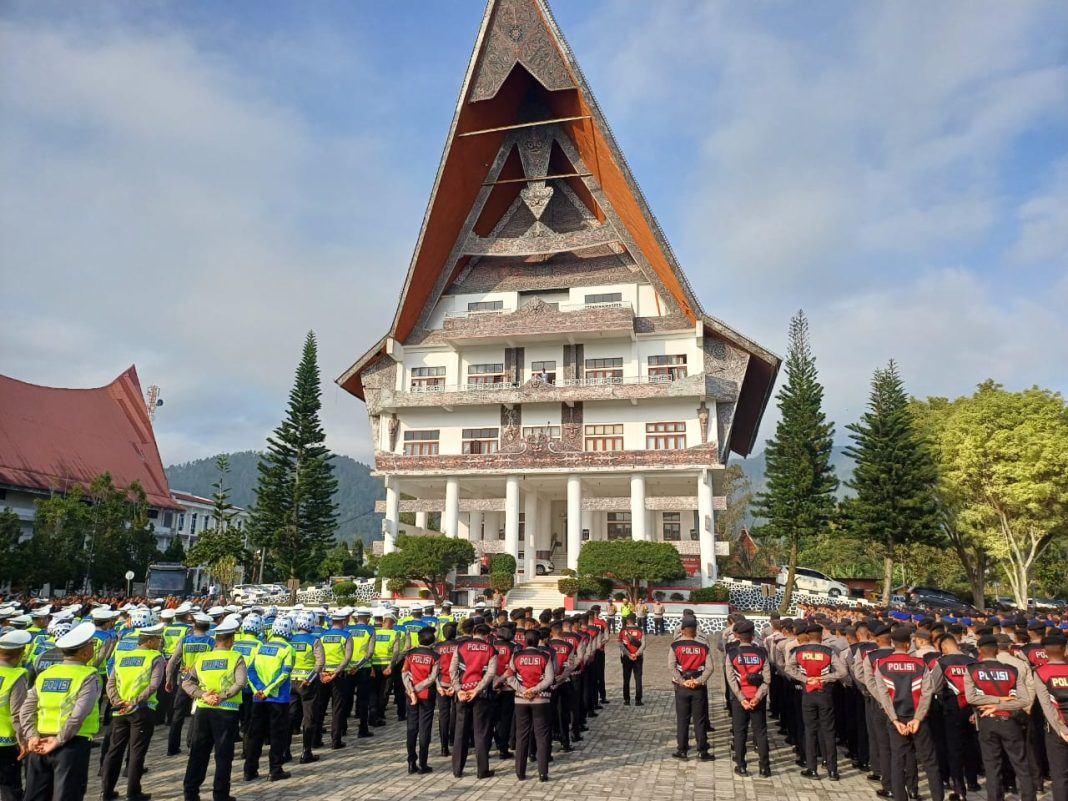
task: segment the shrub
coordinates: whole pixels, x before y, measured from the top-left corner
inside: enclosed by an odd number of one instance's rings
[[[386,589],[391,593],[401,595],[409,585],[409,581],[407,579],[399,578],[389,578],[386,583]]]
[[[678,592],[672,592],[670,596],[670,601],[675,602],[681,602],[685,600],[683,594]]]
[[[505,594],[514,587],[514,574],[507,572],[492,572],[489,577],[489,581],[491,589],[501,594]]]
[[[662,591],[654,591],[654,597],[656,601],[663,602],[665,599],[665,593]]]
[[[621,602],[626,599],[627,596],[621,592],[615,592],[612,597],[617,602]]]
[[[350,581],[336,582],[332,587],[332,589],[336,602],[343,604],[350,604],[354,597],[357,587],[355,583]]]
[[[431,594],[430,590],[426,588],[422,588],[418,590],[418,597],[422,599],[426,599],[430,598]]]
[[[517,570],[517,564],[516,560],[511,554],[501,553],[493,556],[490,563],[490,574],[501,573],[515,574]]]
[[[494,594],[494,590],[492,588],[488,588],[483,590],[483,596],[488,599],[492,598]]]
[[[702,588],[692,591],[690,595],[690,601],[693,603],[724,603],[729,601],[729,589],[722,585],[714,585],[716,586]]]
[[[559,571],[561,575],[571,577],[577,576],[577,572],[573,569],[569,568],[564,568]]]
[[[558,591],[566,596],[574,596],[578,594],[582,587],[581,583],[577,578],[571,577],[565,577],[558,581]]]

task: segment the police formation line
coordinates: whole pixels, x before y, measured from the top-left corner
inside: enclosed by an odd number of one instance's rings
[[[926,616],[895,611],[874,617],[830,612],[805,619],[773,619],[758,637],[753,623],[736,614],[722,640],[736,774],[747,775],[747,735],[752,728],[761,775],[771,775],[766,721],[769,711],[794,750],[803,777],[839,780],[838,749],[843,746],[853,768],[865,772],[877,796],[903,801],[919,800],[919,767],[923,767],[931,801],[942,801],[946,792],[955,801],[981,791],[979,779],[984,776],[987,801],[1002,801],[1008,792],[1033,801],[1049,780],[1054,801],[1068,801],[1068,665],[1065,661],[1065,622],[1052,618]]]
[[[345,749],[350,717],[357,722],[357,738],[371,737],[386,722],[392,700],[398,720],[405,720],[408,772],[427,773],[435,712],[441,756],[450,757],[453,776],[462,777],[473,749],[478,779],[491,777],[490,752],[495,748],[500,759],[513,759],[517,779],[525,779],[529,761],[536,763],[539,780],[547,781],[554,740],[568,753],[607,701],[604,674],[608,624],[597,609],[566,617],[563,609],[543,612],[536,621],[531,608],[504,613],[477,607],[471,616],[457,621],[447,602],[436,617],[433,606],[417,606],[398,620],[393,608],[294,609],[217,607],[204,610],[185,604],[173,610],[96,608],[81,622],[69,608],[53,616],[47,608],[24,615],[0,608],[0,801],[81,800],[86,794],[94,740],[104,731],[99,770],[103,801],[114,800],[125,760],[127,801],[149,801],[144,787],[145,759],[156,725],[167,725],[167,756],[189,749],[182,789],[186,801],[197,801],[214,754],[213,801],[229,801],[236,744],[242,742],[242,777],[249,782],[259,779],[263,749],[268,748],[266,780],[288,779],[287,763],[311,764],[319,761],[318,748]],[[631,664],[627,675],[637,681],[635,703],[641,704],[642,639],[634,628],[618,636],[622,660]]]

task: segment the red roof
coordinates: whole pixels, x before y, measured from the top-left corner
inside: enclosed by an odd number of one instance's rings
[[[0,375],[0,483],[11,486],[63,492],[77,485],[86,486],[98,475],[109,472],[116,486],[127,487],[135,481],[141,483],[152,506],[173,509],[183,508],[172,499],[135,368],[132,366],[108,385],[89,389],[71,389],[38,386]]]

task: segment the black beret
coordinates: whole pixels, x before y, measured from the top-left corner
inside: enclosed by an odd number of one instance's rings
[[[755,626],[752,620],[740,620],[733,627],[736,634],[747,634],[755,632]]]
[[[890,633],[890,626],[884,623],[876,623],[871,626],[871,633],[876,637],[884,636]]]
[[[1027,626],[1028,630],[1037,631],[1043,631],[1046,629],[1047,625],[1044,621],[1036,621]]]
[[[1058,633],[1047,636],[1042,639],[1041,644],[1043,647],[1058,646],[1064,647],[1068,642],[1068,637],[1062,634]]]
[[[998,643],[997,637],[991,634],[986,634],[978,639],[977,643],[977,647],[983,648],[984,647],[997,647]]]
[[[891,638],[893,642],[898,642],[900,643],[909,642],[911,638],[911,632],[909,628],[904,626],[895,627],[891,634]]]
[[[823,633],[823,627],[818,624],[812,624],[805,629],[805,633],[809,634],[822,635]]]

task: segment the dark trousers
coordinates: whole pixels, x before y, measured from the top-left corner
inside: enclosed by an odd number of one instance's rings
[[[929,722],[925,720],[915,734],[910,736],[902,736],[894,725],[893,721],[887,720],[887,733],[890,749],[891,785],[894,801],[907,801],[908,797],[907,788],[913,764],[918,763],[924,766],[932,801],[943,801],[943,786],[934,742]]]
[[[77,736],[48,755],[31,754],[26,759],[26,801],[83,801],[87,789],[91,747],[89,738]]]
[[[302,738],[302,755],[311,754],[318,733],[315,727],[315,713],[318,697],[318,683],[307,684],[302,682],[300,687],[293,685],[289,710],[290,734],[298,730]]]
[[[374,674],[371,680],[369,717],[375,724],[385,720],[388,697],[387,693],[391,684],[390,677],[384,675],[384,671],[389,665],[373,665]]]
[[[515,704],[515,726],[516,732],[515,769],[517,777],[525,777],[528,760],[532,745],[536,747],[536,755],[539,775],[543,776],[548,775],[548,770],[551,742],[551,724],[549,704],[544,703],[526,704],[526,703]]]
[[[803,692],[801,703],[802,718],[805,732],[805,752],[806,766],[809,771],[816,772],[818,764],[817,745],[827,764],[828,772],[837,773],[837,754],[835,736],[835,722],[833,700],[830,687],[810,692]]]
[[[265,739],[270,741],[268,761],[271,776],[283,773],[283,767],[291,734],[289,728],[289,703],[253,702],[250,723],[244,746],[244,775],[249,776],[257,773]]]
[[[760,766],[767,769],[770,765],[769,748],[766,714],[766,699],[751,710],[745,710],[737,699],[732,697],[730,701],[734,750],[736,766],[746,768],[746,752],[749,727],[751,723],[756,745]]]
[[[857,688],[852,688],[847,696],[852,704],[848,713],[853,723],[852,731],[854,739],[850,746],[850,750],[856,763],[862,766],[867,766],[870,762],[869,729],[866,711],[866,702],[862,693]]]
[[[206,777],[209,761],[214,751],[213,801],[226,801],[230,797],[231,777],[239,720],[239,712],[209,708],[199,708],[196,713],[196,723],[183,785],[184,798],[188,801],[198,798],[200,789]]]
[[[1003,763],[1006,759],[1014,772],[1021,801],[1035,801],[1036,791],[1030,772],[1025,748],[1026,738],[1024,726],[1019,717],[982,717],[976,712],[979,731],[979,744],[985,770],[987,797],[988,801],[999,801],[1004,769]]]
[[[448,748],[453,741],[455,732],[455,696],[451,695],[440,694],[435,697],[438,712],[439,730],[439,740],[442,748]]]
[[[168,692],[163,681],[157,690],[157,708],[155,714],[155,722],[158,724],[170,724],[173,713],[173,704],[175,691]]]
[[[882,789],[891,792],[891,766],[888,728],[889,722],[885,714],[877,702],[869,698],[868,703],[869,715],[871,722],[872,769],[881,776]]]
[[[23,788],[21,770],[21,766],[17,759],[19,750],[18,746],[0,746],[0,801],[23,801]]]
[[[108,750],[105,756],[102,769],[102,784],[105,795],[111,795],[115,790],[128,746],[129,758],[127,774],[127,796],[136,797],[142,794],[141,781],[145,759],[155,729],[155,711],[143,707],[127,715],[113,715],[111,725],[111,736]]]
[[[1045,735],[1046,756],[1048,760],[1052,785],[1052,801],[1068,801],[1068,744],[1047,725]]]
[[[489,769],[489,740],[492,721],[490,701],[484,698],[477,697],[470,702],[456,704],[456,723],[452,754],[452,769],[455,776],[459,776],[465,767],[469,749],[468,742],[473,739],[475,749],[477,774],[482,777]]]
[[[408,702],[402,680],[400,674],[400,667],[395,667],[390,677],[392,681],[391,685],[397,712],[398,720],[405,720]]]
[[[665,620],[663,616],[654,616],[654,633],[657,635],[661,635],[665,634]]]
[[[573,708],[574,704],[574,694],[572,684],[568,681],[558,686],[552,691],[551,702],[554,711],[553,718],[555,729],[555,733],[564,747],[570,747],[571,741],[571,729],[574,724]]]
[[[962,796],[966,794],[967,785],[977,783],[979,762],[976,729],[969,721],[972,711],[970,706],[960,707],[955,697],[943,701],[943,726],[945,742],[947,774],[950,788]]]
[[[428,689],[429,697],[425,700],[419,700],[414,704],[409,702],[406,726],[408,764],[414,764],[418,761],[419,767],[427,767],[430,741],[432,733],[434,711],[437,701],[436,690],[432,687]]]
[[[703,692],[704,688],[700,687],[693,689],[681,686],[676,686],[675,695],[677,747],[680,752],[685,753],[689,750],[689,732],[692,721],[698,751],[707,751],[709,746],[707,737],[708,723],[707,695]]]
[[[373,683],[370,666],[366,666],[356,671],[352,678],[352,690],[350,694],[354,695],[356,716],[359,722],[359,732],[364,735],[369,731],[370,715],[372,703],[371,698],[373,691]]]
[[[334,678],[328,683],[320,683],[319,688],[319,694],[317,712],[318,729],[321,731],[325,718],[325,710],[328,702],[331,708],[331,745],[338,746],[344,733],[345,722],[343,712],[348,681],[346,675],[342,673],[336,673]]]
[[[515,693],[510,691],[502,691],[496,695],[495,705],[495,724],[493,732],[493,738],[499,751],[506,752],[513,739],[513,720],[515,705]]]
[[[186,720],[191,717],[193,699],[180,688],[176,686],[173,703],[172,722],[168,734],[168,744],[167,751],[168,755],[174,755],[181,752],[181,738],[182,730]],[[188,747],[192,739],[192,723],[191,728],[187,735],[186,742]]]
[[[639,656],[636,660],[632,660],[628,657],[621,658],[623,681],[623,697],[625,701],[629,702],[631,697],[630,690],[631,679],[633,675],[635,687],[635,702],[641,702],[643,695],[643,664],[644,656]]]
[[[1039,704],[1035,703],[1028,717],[1027,740],[1027,749],[1033,782],[1037,789],[1043,785],[1043,776],[1049,775],[1049,766],[1045,743],[1046,719]]]
[[[595,652],[595,682],[597,697],[600,702],[605,702],[607,698],[605,678],[605,653],[602,649]]]

